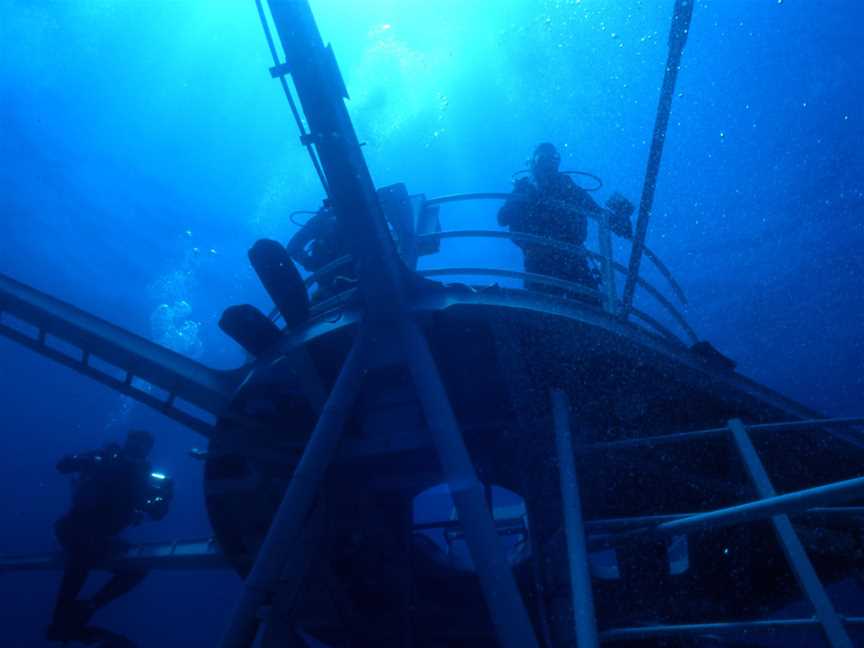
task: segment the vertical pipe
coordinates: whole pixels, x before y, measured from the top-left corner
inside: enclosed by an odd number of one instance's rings
[[[595,648],[599,645],[586,544],[585,529],[582,514],[578,482],[571,436],[568,398],[562,390],[556,389],[551,393],[553,418],[560,475],[560,484],[562,496],[565,535],[567,544],[571,588],[577,644],[579,648]]]
[[[477,476],[426,339],[413,319],[404,316],[399,323],[401,337],[407,354],[406,363],[410,370],[421,406],[458,514],[500,645],[506,648],[534,648],[538,646],[535,634],[487,506],[484,489]]]
[[[603,259],[603,284],[605,301],[604,305],[607,312],[613,315],[617,313],[617,293],[615,283],[615,273],[613,265],[613,252],[612,239],[608,213],[604,210],[600,216],[598,224],[598,246]]]
[[[367,341],[366,325],[361,323],[361,328],[347,357],[331,393],[326,402],[256,558],[254,566],[246,579],[244,588],[221,644],[222,648],[240,648],[253,645],[258,629],[258,611],[271,594],[272,587],[278,580],[288,559],[292,557],[303,535],[304,523],[321,483],[341,440],[345,419],[355,399],[365,365]]]
[[[852,648],[852,643],[840,618],[837,614],[802,545],[787,514],[772,516],[772,523],[784,552],[801,587],[814,608],[816,616],[823,629],[829,644],[833,648]],[[742,421],[738,419],[728,421],[728,426],[751,479],[760,498],[776,497],[776,493],[762,462],[759,458]]]

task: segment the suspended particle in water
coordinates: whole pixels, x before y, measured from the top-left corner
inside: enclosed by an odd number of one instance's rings
[[[187,229],[186,231],[185,229],[184,235],[186,238],[190,238],[192,237],[192,233],[191,229]]]

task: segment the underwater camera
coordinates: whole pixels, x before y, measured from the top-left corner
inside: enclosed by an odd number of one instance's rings
[[[159,472],[152,472],[148,475],[147,492],[147,497],[143,508],[145,512],[155,519],[162,519],[167,513],[173,498],[174,484],[172,479],[164,474]]]
[[[623,237],[628,239],[632,238],[633,233],[633,229],[631,221],[631,216],[635,210],[635,206],[628,199],[616,191],[608,200],[606,204],[610,214],[610,226],[613,232]]]

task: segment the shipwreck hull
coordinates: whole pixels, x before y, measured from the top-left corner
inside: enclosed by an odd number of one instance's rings
[[[801,597],[769,521],[700,531],[670,538],[634,533],[616,538],[616,532],[641,526],[620,519],[683,515],[730,506],[757,499],[742,461],[728,435],[708,434],[657,445],[634,445],[633,439],[723,427],[731,419],[762,423],[815,417],[814,413],[673,341],[612,317],[589,305],[496,288],[480,292],[453,285],[432,290],[415,305],[481,481],[517,494],[525,504],[521,521],[496,515],[499,531],[525,545],[513,562],[518,586],[539,636],[556,646],[572,641],[572,606],[549,390],[563,389],[572,404],[573,436],[600,628],[647,622],[681,623],[761,617]],[[458,521],[451,517],[439,523],[450,544],[432,540],[434,523],[419,524],[414,499],[444,480],[407,371],[384,352],[369,373],[349,418],[341,451],[307,524],[302,595],[290,600],[274,599],[274,617],[286,619],[284,626],[271,621],[268,632],[275,646],[296,622],[304,631],[339,646],[352,636],[355,645],[401,645],[409,635],[419,645],[496,645],[475,573],[447,555],[461,541]],[[245,574],[269,525],[316,419],[313,393],[330,390],[351,342],[358,316],[348,303],[291,335],[277,354],[258,361],[213,436],[205,477],[208,509],[219,543],[238,571]],[[856,476],[864,459],[864,451],[849,435],[820,429],[757,433],[752,438],[778,494]],[[850,551],[862,536],[862,519],[816,511],[795,517],[795,525],[825,583],[848,577],[861,567],[861,551]]]

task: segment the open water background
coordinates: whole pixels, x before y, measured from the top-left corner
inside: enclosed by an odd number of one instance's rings
[[[243,357],[215,325],[224,307],[242,301],[270,307],[244,256],[252,241],[264,236],[286,240],[294,230],[287,212],[315,208],[322,196],[278,85],[266,72],[271,64],[253,2],[92,0],[83,2],[4,0],[0,3],[0,271],[213,366],[235,367]],[[864,58],[860,54],[861,5],[853,0],[699,0],[679,80],[648,241],[673,270],[690,297],[688,317],[701,336],[739,362],[740,371],[828,415],[862,415],[864,281]],[[617,2],[598,0],[312,0],[324,39],[332,42],[351,97],[349,107],[377,185],[399,182],[430,196],[469,191],[505,191],[537,142],[551,139],[564,151],[564,168],[588,170],[604,178],[603,201],[615,189],[638,201],[665,58],[672,0]],[[57,457],[122,437],[129,425],[147,426],[158,435],[155,463],[178,480],[175,507],[164,523],[137,528],[132,536],[143,540],[208,535],[198,464],[185,453],[200,442],[194,434],[62,368],[0,339],[0,552],[53,550],[52,522],[66,506],[68,486],[53,470]],[[138,591],[99,614],[98,621],[149,646],[211,646],[220,635],[240,585],[237,576],[153,574]],[[53,604],[57,574],[0,576],[0,644],[38,647]],[[509,244],[445,247],[441,262],[477,262],[519,268],[519,252]],[[443,213],[445,228],[493,225],[494,205]]]

